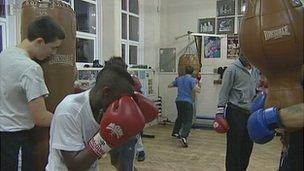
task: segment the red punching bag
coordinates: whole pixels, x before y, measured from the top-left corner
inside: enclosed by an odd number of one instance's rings
[[[57,105],[65,96],[74,92],[73,87],[75,78],[76,42],[76,20],[75,13],[69,5],[59,0],[27,0],[22,3],[21,30],[22,39],[26,38],[28,25],[32,21],[36,18],[44,15],[48,15],[51,17],[65,29],[65,38],[62,43],[57,52],[57,54],[46,61],[39,63],[43,70],[46,84],[50,93],[46,100],[46,106],[49,111],[54,112]],[[34,153],[35,167],[37,171],[45,170],[46,162],[47,164],[49,137],[49,128],[44,128],[36,127],[33,132],[34,142]]]
[[[303,102],[303,90],[301,84],[301,68],[303,64],[303,6],[300,0],[247,0],[246,5],[246,11],[243,18],[240,29],[240,45],[242,53],[267,77],[269,85],[269,95],[267,99],[267,106],[277,106],[281,108]]]

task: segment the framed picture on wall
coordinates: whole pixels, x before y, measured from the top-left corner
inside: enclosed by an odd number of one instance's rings
[[[238,13],[239,15],[244,14],[244,13],[246,9],[246,3],[245,5],[246,0],[238,0]]]
[[[217,16],[226,16],[235,15],[235,1],[233,0],[217,0]]]
[[[239,55],[240,50],[239,41],[239,36],[236,34],[232,35],[228,35],[227,38],[227,59],[236,59]]]
[[[221,54],[221,41],[219,37],[205,36],[204,39],[204,58],[220,58]]]
[[[159,60],[160,72],[176,72],[176,49],[174,48],[160,48],[159,51]]]
[[[215,18],[205,18],[201,19],[198,19],[198,32],[200,33],[215,34]]]
[[[234,17],[229,17],[225,18],[218,18],[217,27],[217,34],[234,34]]]

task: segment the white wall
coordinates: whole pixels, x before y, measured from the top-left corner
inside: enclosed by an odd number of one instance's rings
[[[105,60],[109,59],[112,56],[121,56],[121,21],[120,17],[121,13],[121,0],[101,0],[102,2],[102,43],[103,45],[102,50],[103,48],[102,56],[101,58]]]
[[[216,16],[216,0],[161,0],[160,17],[160,48],[176,48],[177,52],[177,59],[176,64],[178,64],[178,58],[184,53],[184,49],[188,43],[188,38],[184,37],[177,40],[175,38],[187,33],[187,31],[197,32],[197,23],[199,18],[207,18]],[[217,106],[217,98],[220,87],[220,85],[213,84],[213,80],[218,79],[219,75],[213,73],[213,69],[222,66],[228,66],[232,61],[226,59],[227,43],[226,38],[221,40],[221,59],[202,59],[203,68],[202,66],[203,75],[202,91],[198,96],[198,105],[197,112],[199,116],[208,117],[213,117],[215,111]],[[163,98],[163,114],[169,118],[169,120],[174,121],[176,117],[177,110],[174,101],[177,93],[176,89],[168,89],[167,86],[177,75],[177,73],[159,73],[159,93]],[[194,37],[191,37],[191,41],[193,41]]]
[[[157,12],[158,0],[141,0],[140,3],[141,10],[143,10],[141,20],[141,29],[143,38],[142,51],[138,54],[140,54],[142,58],[141,63],[151,66],[153,68],[155,68],[157,63],[156,60],[158,58],[159,38],[159,28],[160,30],[159,13]],[[103,32],[103,52],[102,54],[105,61],[110,57],[114,55],[115,56],[121,56],[121,0],[102,0]]]
[[[144,3],[143,6],[144,13],[142,18],[144,23],[143,26],[144,32],[143,30],[144,44],[144,48],[143,46],[144,53],[143,64],[149,65],[150,66],[155,69],[158,65],[158,50],[160,46],[160,15],[158,11],[159,5],[159,0],[141,0],[140,2]]]

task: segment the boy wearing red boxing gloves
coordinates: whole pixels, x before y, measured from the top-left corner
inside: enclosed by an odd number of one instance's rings
[[[226,171],[245,171],[248,165],[253,145],[253,141],[249,138],[246,125],[249,117],[250,111],[250,105],[252,101],[256,94],[256,89],[259,84],[260,76],[259,72],[255,67],[250,64],[246,58],[241,56],[229,67],[225,70],[222,83],[222,86],[219,94],[218,107],[215,118],[214,125],[213,125],[216,132],[223,133],[227,132],[226,162]]]
[[[71,170],[83,170],[98,171],[99,169],[97,161],[113,148],[118,147],[127,142],[139,133],[143,129],[148,117],[144,115],[146,109],[155,106],[144,106],[150,104],[148,99],[143,99],[135,94],[133,89],[134,83],[129,73],[120,67],[116,66],[104,67],[97,76],[95,86],[91,89],[84,92],[67,96],[56,108],[51,126],[50,135],[50,149],[49,160],[45,170],[57,171],[58,170],[64,171]]]

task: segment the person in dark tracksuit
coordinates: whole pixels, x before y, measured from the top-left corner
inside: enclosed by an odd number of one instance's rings
[[[247,58],[241,56],[230,66],[226,70],[223,77],[221,90],[220,90],[218,102],[218,107],[224,107],[227,121],[230,127],[227,133],[226,161],[226,171],[245,171],[248,165],[253,146],[253,142],[250,138],[247,131],[247,121],[249,117],[250,111],[250,105],[253,99],[256,95],[256,91],[259,84],[260,76],[259,70],[253,66],[248,62]]]
[[[193,95],[193,91],[198,92],[200,91],[200,89],[195,78],[193,78],[191,74],[193,73],[194,69],[191,65],[185,67],[185,71],[186,75],[180,76],[175,79],[172,83],[168,85],[169,88],[176,87],[178,88],[178,92],[176,100],[176,104],[178,112],[178,115],[173,129],[172,136],[180,138],[180,141],[183,147],[188,147],[188,145],[187,138],[190,131],[192,125],[193,113],[193,101],[194,103]]]

